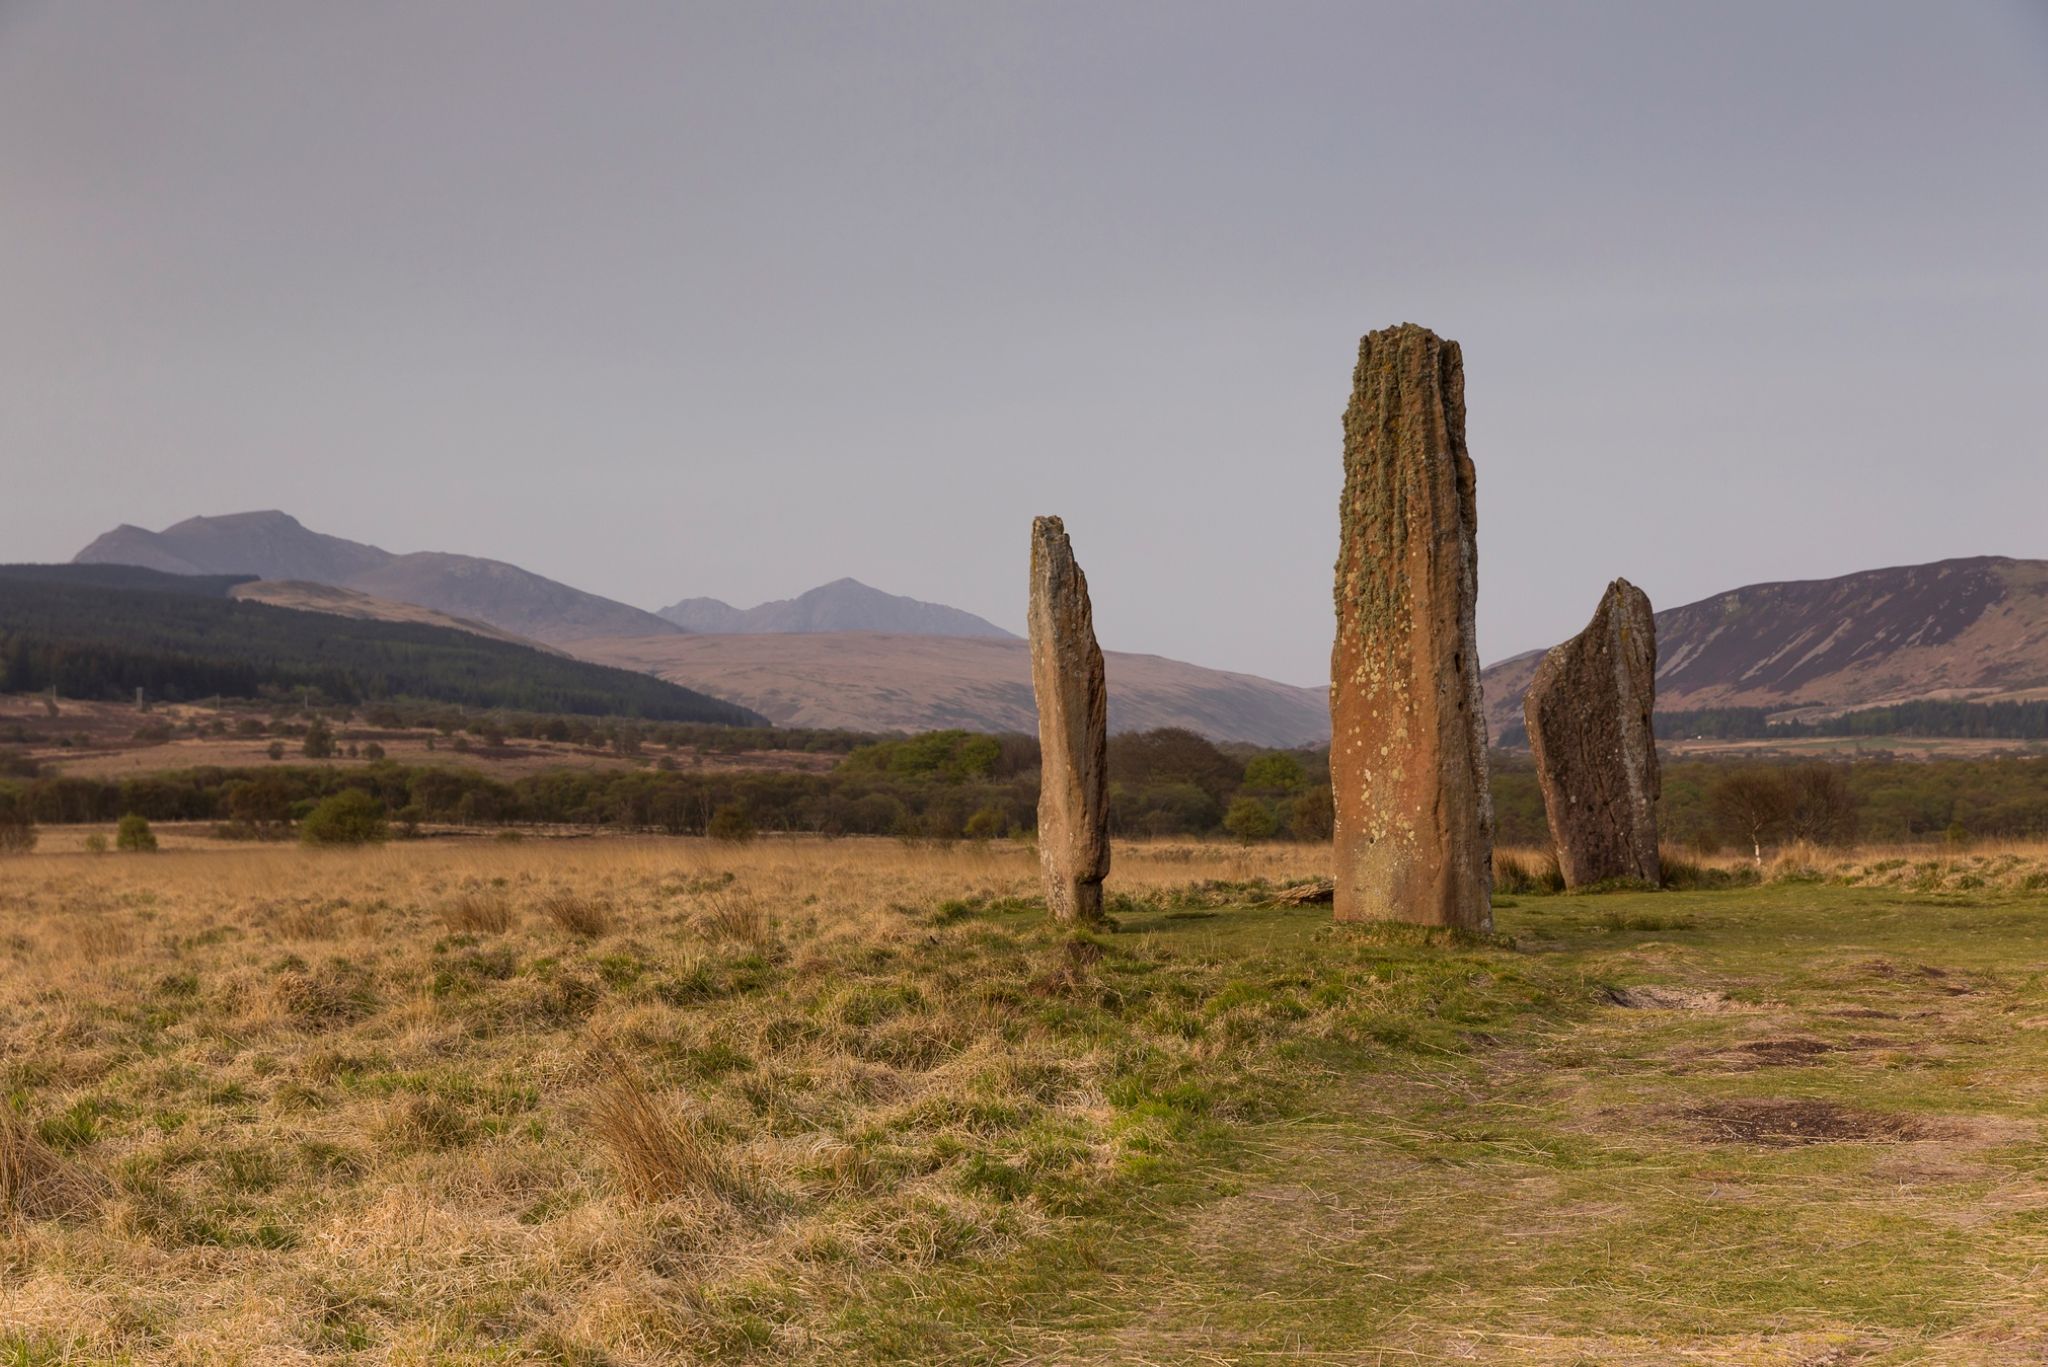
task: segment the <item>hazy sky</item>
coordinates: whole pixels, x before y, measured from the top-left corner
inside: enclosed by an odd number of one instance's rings
[[[1021,626],[1030,515],[1063,513],[1091,582],[1104,643],[1311,684],[1327,676],[1342,411],[1360,333],[1408,319],[1462,341],[1480,502],[1481,648],[1490,660],[1575,632],[1616,573],[1670,606],[1744,583],[1985,552],[2048,558],[2048,0],[1494,4],[676,3],[0,0],[0,559],[64,559],[108,526],[270,506],[385,548],[487,554],[649,608],[695,594],[750,604],[845,575]]]

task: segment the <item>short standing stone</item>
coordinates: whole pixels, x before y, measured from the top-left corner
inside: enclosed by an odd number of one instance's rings
[[[1617,879],[1656,884],[1660,878],[1657,819],[1661,780],[1653,728],[1656,661],[1655,623],[1649,597],[1624,579],[1610,583],[1591,622],[1578,636],[1550,651],[1540,665],[1524,701],[1524,715],[1560,868],[1568,888]]]
[[[1033,522],[1030,567],[1029,638],[1042,753],[1038,838],[1049,912],[1059,920],[1095,921],[1101,917],[1103,881],[1109,870],[1110,855],[1107,830],[1107,698],[1103,657],[1094,634],[1087,584],[1059,517],[1038,517]]]
[[[1477,590],[1475,472],[1465,446],[1462,360],[1458,344],[1406,323],[1362,338],[1350,404],[1344,416],[1346,474],[1335,588],[1338,625],[1332,664],[1332,776],[1336,823],[1334,915],[1340,920],[1391,919],[1485,931],[1491,930],[1491,804],[1474,623]]]

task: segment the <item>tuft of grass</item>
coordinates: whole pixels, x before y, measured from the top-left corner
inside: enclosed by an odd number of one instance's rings
[[[287,1016],[307,1027],[324,1027],[349,1023],[369,1016],[378,1008],[378,997],[368,971],[339,958],[318,969],[288,967],[278,974],[274,987],[277,1002]]]
[[[655,1204],[695,1194],[722,1195],[730,1186],[729,1177],[698,1130],[648,1087],[640,1073],[624,1055],[610,1045],[599,1045],[593,1055],[600,1075],[586,1102],[588,1130],[609,1159],[623,1194],[633,1203]]]
[[[81,1216],[95,1208],[104,1190],[102,1182],[86,1167],[61,1155],[11,1107],[0,1103],[0,1218],[10,1222],[21,1218],[35,1220]]]
[[[1821,848],[1805,841],[1796,841],[1782,848],[1763,872],[1764,881],[1772,883],[1818,883],[1826,880],[1828,856]]]
[[[442,904],[439,909],[440,919],[450,931],[459,934],[502,934],[512,926],[513,914],[510,899],[500,890],[492,888],[467,891]]]
[[[1548,852],[1532,857],[1497,850],[1494,857],[1494,889],[1503,895],[1522,896],[1556,895],[1565,892],[1565,881],[1555,852]]]
[[[89,961],[101,962],[125,955],[133,946],[133,935],[127,927],[103,913],[92,913],[79,919],[72,930],[81,957]]]
[[[604,935],[611,929],[614,919],[613,908],[608,901],[600,897],[583,895],[568,890],[558,889],[545,894],[539,901],[539,909],[546,918],[564,932],[580,938],[593,939]]]
[[[1662,887],[1674,891],[1691,891],[1756,885],[1761,877],[1753,866],[1743,865],[1731,868],[1712,865],[1674,854],[1667,849],[1660,857]]]
[[[712,894],[706,898],[708,909],[703,922],[713,936],[759,948],[767,945],[772,937],[772,928],[767,914],[757,901],[750,897],[725,894]]]

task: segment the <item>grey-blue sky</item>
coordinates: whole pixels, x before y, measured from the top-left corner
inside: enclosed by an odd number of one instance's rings
[[[1606,578],[1625,573],[1667,606],[1740,583],[1974,553],[2048,555],[2048,17],[2039,1],[1656,4],[622,4],[0,3],[0,556],[61,559],[110,524],[279,505],[316,527],[391,547],[490,554],[647,607],[701,593],[750,604],[845,574],[1020,625],[1029,516],[1062,512],[1089,573],[1105,642],[1308,683],[1326,672],[1342,405],[1360,332],[1414,319],[1463,342],[1481,502],[1481,646],[1489,658],[1554,641],[1582,624]]]

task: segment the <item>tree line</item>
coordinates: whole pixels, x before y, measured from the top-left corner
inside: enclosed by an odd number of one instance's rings
[[[132,812],[154,821],[213,821],[232,834],[281,835],[326,798],[350,789],[369,793],[400,828],[425,823],[550,823],[699,835],[722,808],[733,808],[762,830],[945,839],[1026,835],[1035,830],[1039,753],[1036,737],[951,731],[906,738],[866,738],[829,773],[685,770],[664,753],[631,770],[556,769],[507,781],[464,767],[377,762],[349,767],[284,763],[258,768],[202,767],[115,780],[41,774],[0,788],[37,823],[107,822]],[[1119,835],[1196,835],[1228,833],[1244,839],[1328,837],[1331,819],[1326,760],[1319,752],[1224,749],[1187,730],[1161,730],[1111,738],[1111,824]],[[300,753],[356,743],[317,720],[297,725]],[[813,735],[820,748],[849,740],[844,732]]]
[[[1985,703],[1942,700],[1919,700],[1844,712],[1839,715],[1811,720],[1770,721],[1776,711],[1763,708],[1724,708],[1655,713],[1653,725],[1659,739],[1872,738],[1892,736],[1929,738],[2048,739],[2048,701],[2006,701]]]
[[[1814,720],[1774,720],[1784,709],[1752,707],[1729,707],[1655,712],[1652,731],[1660,741],[1831,738],[1873,739],[1888,737],[2048,740],[2048,700],[1984,702],[1920,700],[1854,710]],[[1526,727],[1519,719],[1503,727],[1496,744],[1508,750],[1527,750],[1529,743]]]
[[[37,823],[108,822],[133,812],[151,820],[217,822],[231,835],[283,835],[327,797],[352,790],[367,793],[399,829],[424,823],[503,824],[544,823],[701,835],[726,808],[759,830],[940,839],[1028,836],[1035,828],[1040,751],[1035,737],[949,731],[904,738],[860,738],[844,732],[815,732],[811,745],[844,755],[830,772],[700,771],[643,746],[641,736],[615,737],[643,761],[629,770],[557,769],[505,781],[465,767],[378,762],[348,767],[291,762],[256,768],[206,767],[121,779],[31,775],[0,783],[4,801]],[[1660,826],[1665,842],[1705,853],[1770,847],[1795,838],[1830,844],[2048,836],[2048,759],[2007,757],[1977,760],[1760,762],[1705,759],[1664,762]],[[1272,750],[1215,744],[1182,729],[1114,735],[1109,742],[1110,824],[1118,837],[1177,836],[1317,840],[1330,836],[1332,817],[1326,749]],[[1534,772],[1527,758],[1496,752],[1492,772],[1497,839],[1502,845],[1544,847],[1551,839]],[[357,734],[296,723],[301,756],[316,742],[323,754]],[[557,719],[535,716],[506,723],[549,730]],[[681,728],[667,739],[722,734]]]
[[[1663,762],[1659,826],[1663,841],[1703,853],[1770,847],[1795,839],[1827,845],[2048,837],[2048,759],[2009,756],[1980,759],[1895,760],[1891,759],[1764,761],[1709,758]],[[1526,756],[1496,755],[1492,773],[1498,841],[1503,844],[1542,847],[1550,840],[1534,769]]]

